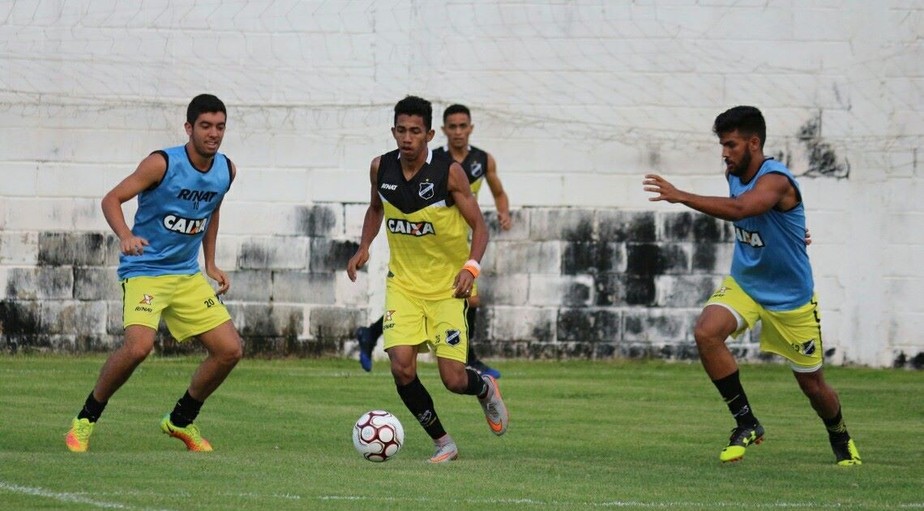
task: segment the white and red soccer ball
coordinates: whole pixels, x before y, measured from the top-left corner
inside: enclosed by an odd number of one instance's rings
[[[384,462],[396,455],[404,443],[404,432],[402,424],[393,414],[383,410],[375,410],[364,413],[356,422],[353,429],[353,442],[356,449],[365,459],[375,462]]]

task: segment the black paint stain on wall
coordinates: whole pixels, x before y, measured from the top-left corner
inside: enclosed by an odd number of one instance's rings
[[[656,238],[656,225],[654,212],[642,212],[638,213],[604,214],[599,216],[598,234],[600,240],[612,242],[631,242],[635,243],[654,242]]]
[[[686,272],[687,262],[687,256],[680,246],[670,244],[660,245],[659,244],[631,244],[627,246],[627,274],[634,276],[651,276],[671,273]]]
[[[728,240],[727,233],[729,228],[726,221],[718,219],[705,215],[696,215],[693,221],[693,240],[697,242],[717,242]]]
[[[639,277],[627,276],[625,279],[625,302],[630,305],[640,305],[651,306],[655,305],[656,295],[656,290],[654,278],[650,276]]]
[[[10,268],[6,285],[6,296],[13,299],[32,300],[39,296],[44,296],[50,298],[71,298],[73,294],[73,268],[68,266],[38,266],[30,268]]]
[[[296,223],[296,228],[299,233],[306,236],[329,236],[336,225],[336,212],[332,207],[319,205],[309,207],[301,207],[297,210]]]
[[[237,263],[237,268],[263,268],[267,265],[269,257],[268,251],[262,246],[255,242],[246,242],[241,245]]]
[[[42,328],[38,306],[35,302],[16,302],[4,299],[0,304],[0,339],[4,339],[8,345],[10,350],[14,352],[21,346],[35,345],[39,344],[39,338],[42,333]]]
[[[653,242],[656,238],[656,225],[654,213],[649,213],[634,214],[627,233],[628,240],[638,242]]]
[[[566,275],[589,274],[605,273],[613,271],[613,263],[615,259],[615,245],[605,242],[566,242],[562,256],[562,273]]]
[[[593,221],[589,219],[581,219],[574,227],[563,229],[562,236],[563,240],[568,241],[587,241],[593,239]]]
[[[591,299],[592,290],[588,285],[578,282],[572,282],[563,288],[562,304],[568,306],[584,306],[589,305],[590,297]]]
[[[694,272],[714,272],[717,261],[716,244],[695,244],[693,248],[692,268]]]
[[[311,238],[311,251],[309,267],[310,271],[314,272],[335,271],[340,271],[345,269],[349,260],[355,253],[359,245],[354,241],[349,241],[335,240],[328,238]]]
[[[610,342],[619,338],[620,316],[617,312],[601,310],[595,310],[584,308],[578,309],[563,309],[559,311],[557,321],[558,342]]]
[[[553,338],[553,325],[546,321],[541,321],[534,324],[532,330],[531,338],[535,340],[545,340]]]
[[[38,264],[48,266],[62,266],[69,265],[88,266],[92,265],[97,266],[102,265],[105,260],[108,251],[107,236],[101,233],[77,233],[55,232],[44,232],[39,234],[38,245]]]
[[[594,305],[604,307],[622,304],[624,297],[623,291],[625,287],[623,283],[623,276],[620,274],[603,274],[594,276],[595,301]]]
[[[909,367],[917,370],[924,369],[924,352],[919,353],[911,358],[903,352],[900,352],[899,354],[893,362],[893,368],[902,368]]]
[[[850,166],[847,160],[840,164],[832,145],[824,140],[821,135],[822,127],[822,116],[820,111],[814,118],[808,120],[800,129],[797,135],[798,140],[804,145],[808,154],[809,162],[809,167],[804,175],[810,177],[832,177],[840,179],[848,179],[850,172]]]
[[[693,231],[694,223],[693,214],[689,212],[684,212],[680,213],[672,213],[665,215],[663,222],[664,230],[663,239],[670,241],[689,241]]]
[[[660,273],[660,246],[653,244],[631,244],[627,246],[627,273],[634,276],[651,276]]]

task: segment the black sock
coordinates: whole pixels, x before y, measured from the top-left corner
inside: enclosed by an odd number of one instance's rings
[[[841,409],[839,408],[836,416],[830,419],[822,419],[829,434],[829,439],[832,444],[837,443],[843,443],[850,439],[850,437],[845,423],[842,416]]]
[[[372,323],[369,327],[373,340],[376,340],[383,335],[383,322],[384,318],[382,315],[376,322]]]
[[[170,420],[176,427],[185,427],[194,422],[198,415],[203,404],[203,402],[193,399],[187,390],[183,396],[176,404],[174,409],[170,415]]]
[[[478,374],[478,372],[470,368],[466,368],[466,372],[468,377],[468,384],[466,389],[461,393],[465,395],[473,395],[482,398],[487,395],[488,385],[482,376]]]
[[[477,364],[479,360],[473,349],[473,337],[476,329],[478,306],[468,306],[466,313],[467,330],[468,340],[467,362],[469,365],[473,364]]]
[[[80,411],[77,416],[78,419],[87,419],[92,423],[96,423],[103,412],[108,402],[100,402],[95,399],[92,392],[91,392],[87,398],[83,407]]]
[[[398,393],[408,409],[419,422],[430,437],[435,440],[444,436],[446,432],[441,423],[435,410],[432,398],[423,385],[419,378],[415,377],[414,381],[402,386],[397,386]]]
[[[739,379],[739,372],[738,370],[724,378],[712,381],[719,391],[722,397],[739,426],[747,426],[759,423],[753,414],[746,395]]]

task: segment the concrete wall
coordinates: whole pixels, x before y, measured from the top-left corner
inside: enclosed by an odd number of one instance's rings
[[[514,230],[494,236],[482,284],[486,303],[482,351],[499,356],[693,356],[690,327],[703,297],[726,269],[731,248],[727,227],[675,206],[649,203],[641,188],[642,175],[653,170],[698,193],[725,195],[717,144],[709,129],[715,114],[735,104],[755,104],[768,118],[767,150],[800,173],[814,243],[810,248],[832,362],[879,366],[924,364],[923,170],[918,155],[924,135],[923,5],[919,2],[790,1],[506,2],[264,2],[250,1],[207,2],[28,1],[0,3],[0,318],[0,346],[107,349],[118,340],[120,297],[114,275],[116,246],[99,210],[99,199],[150,151],[185,141],[182,125],[186,103],[194,94],[212,91],[227,102],[230,118],[223,149],[241,170],[223,211],[218,264],[234,273],[229,305],[253,352],[350,353],[352,328],[380,314],[386,248],[378,240],[368,275],[351,285],[342,270],[359,234],[368,188],[368,160],[394,146],[388,131],[393,103],[409,92],[432,99],[438,112],[453,101],[471,105],[476,128],[472,142],[493,152],[516,213]],[[753,343],[744,342],[741,355],[756,357]],[[490,210],[489,193],[480,200]]]

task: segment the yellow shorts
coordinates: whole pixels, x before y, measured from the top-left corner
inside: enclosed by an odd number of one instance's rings
[[[416,346],[419,352],[427,352],[432,347],[436,356],[466,363],[467,357],[467,325],[465,315],[467,302],[463,299],[451,298],[439,300],[425,300],[409,296],[394,286],[387,284],[383,325],[384,349],[387,350],[395,346]]]
[[[764,308],[743,291],[733,278],[728,276],[723,281],[721,286],[706,303],[720,305],[733,312],[739,320],[739,329],[732,335],[738,338],[747,328],[753,328],[757,321],[761,321],[760,346],[761,351],[779,354],[791,361],[794,370],[800,372],[812,372],[822,367],[823,357],[823,350],[820,323],[820,317],[816,295],[808,303],[793,310],[781,311],[772,311]]]
[[[122,281],[123,295],[123,324],[126,328],[131,325],[147,326],[156,330],[162,317],[171,334],[179,341],[183,341],[214,328],[231,319],[228,311],[202,273],[198,273],[191,275],[171,275],[152,277],[141,276],[128,278]]]

